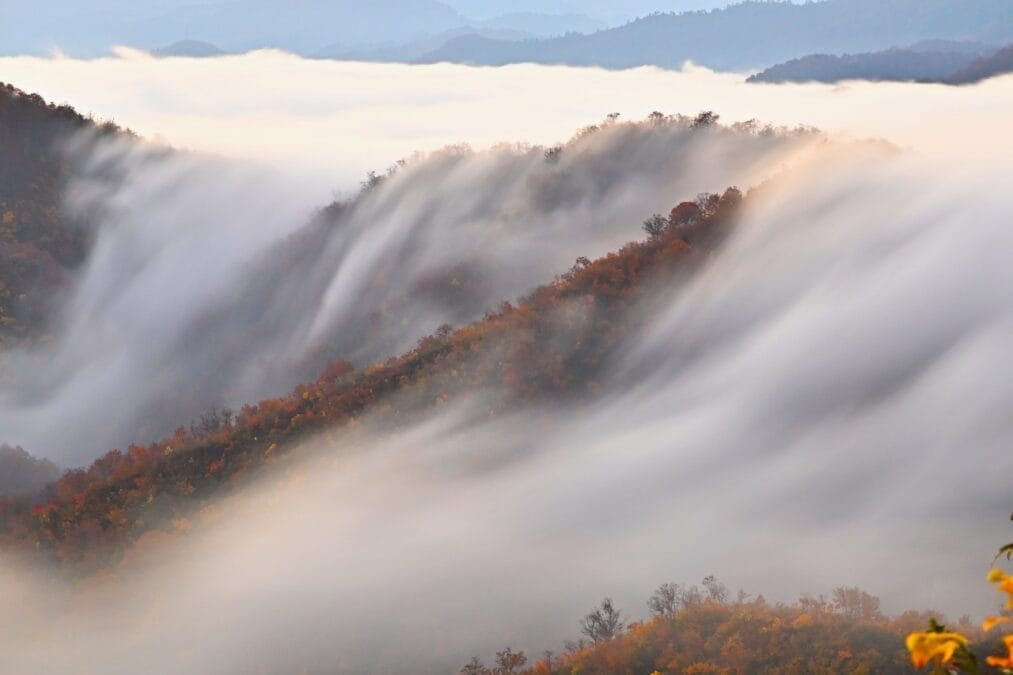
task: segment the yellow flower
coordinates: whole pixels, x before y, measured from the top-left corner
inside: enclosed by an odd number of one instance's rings
[[[1005,592],[1010,597],[1006,605],[1007,609],[1013,609],[1013,578],[1008,578],[999,585],[999,590]]]
[[[988,665],[1006,669],[1013,668],[1013,635],[1007,635],[1003,639],[1009,653],[1006,657],[999,657],[991,656],[987,657],[986,662]]]
[[[1006,606],[1009,609],[1013,609],[1013,578],[1002,570],[998,569],[993,569],[988,576],[988,581],[998,585],[998,590],[1006,593],[1009,597]]]
[[[928,663],[934,661],[939,667],[952,661],[957,649],[968,646],[968,639],[959,633],[947,632],[917,632],[909,635],[906,640],[906,646],[911,655],[912,662],[916,668],[922,668]]]
[[[1003,623],[1007,623],[1013,621],[1009,616],[990,616],[985,618],[982,624],[983,631],[989,631],[997,625]]]

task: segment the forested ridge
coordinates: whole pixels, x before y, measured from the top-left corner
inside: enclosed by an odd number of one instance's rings
[[[8,84],[0,83],[0,349],[15,344],[24,344],[42,336],[53,296],[66,281],[67,274],[83,262],[89,243],[89,231],[82,223],[74,223],[62,209],[62,194],[72,166],[61,146],[75,134],[87,129],[99,134],[124,133],[111,123],[99,124],[81,115],[69,106],[47,103],[39,94],[28,94]]]
[[[1013,72],[1013,44],[1008,44],[992,54],[975,60],[962,69],[949,76],[945,81],[950,84],[972,84],[993,77]]]
[[[904,49],[892,49],[868,53],[834,55],[828,54],[812,54],[772,66],[749,77],[748,82],[768,82],[772,83],[813,81],[833,83],[845,80],[906,81],[926,83],[970,84],[1013,71],[1013,46],[1008,45],[1000,49],[974,43],[937,40],[923,42]]]
[[[732,187],[722,195],[705,195],[675,207],[669,217],[655,216],[644,225],[650,237],[597,260],[579,259],[572,269],[514,304],[507,302],[481,320],[456,330],[446,327],[420,341],[414,350],[357,372],[343,359],[330,364],[315,381],[296,388],[290,395],[246,406],[236,415],[217,409],[160,442],[111,451],[86,469],[70,471],[34,499],[8,498],[0,502],[0,548],[50,560],[76,572],[86,572],[112,561],[149,529],[168,528],[198,505],[219,495],[258,467],[272,463],[298,441],[320,431],[353,425],[367,416],[387,430],[418,420],[427,412],[474,391],[489,393],[489,414],[517,404],[595,395],[596,379],[613,349],[634,330],[643,313],[634,310],[655,284],[674,285],[703,262],[728,230],[743,197]]]
[[[911,673],[911,660],[904,646],[905,635],[922,629],[938,612],[909,610],[892,617],[881,612],[879,599],[855,587],[838,587],[828,596],[804,596],[792,603],[775,603],[740,591],[734,597],[718,579],[707,577],[701,586],[663,583],[647,601],[650,617],[636,622],[608,598],[574,625],[584,636],[578,641],[567,643],[559,653],[549,652],[536,656],[508,647],[497,653],[489,666],[477,656],[459,670],[463,675],[500,675],[512,672],[527,675],[581,675],[681,673],[686,675],[759,673],[793,675],[845,673]],[[976,649],[986,652],[999,650],[1001,642],[997,637],[989,638],[965,616],[956,625],[972,639]],[[1002,672],[985,667],[981,672]]]
[[[586,35],[569,35],[543,40],[505,41],[472,35],[455,38],[419,60],[430,64],[443,61],[489,65],[526,62],[626,68],[647,65],[680,69],[687,60],[713,68],[731,70],[760,67],[814,53],[852,53],[879,50],[929,39],[968,39],[1003,45],[1013,39],[1010,6],[1007,2],[988,0],[828,0],[802,3],[744,1],[708,11],[657,13],[644,16],[624,25]]]

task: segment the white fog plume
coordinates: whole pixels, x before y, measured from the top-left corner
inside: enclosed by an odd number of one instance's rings
[[[618,111],[624,119],[642,119],[653,111],[692,114],[705,110],[718,111],[726,121],[762,120],[779,126],[805,124],[858,138],[884,137],[899,145],[946,156],[991,156],[996,147],[980,139],[1008,136],[1009,95],[1013,74],[968,87],[860,82],[766,85],[745,84],[746,74],[714,72],[688,64],[682,72],[645,67],[622,71],[525,64],[488,68],[449,64],[411,65],[308,60],[272,50],[214,58],[156,58],[124,47],[108,58],[88,60],[68,58],[0,57],[0,77],[24,90],[35,91],[56,103],[68,102],[82,112],[118,122],[148,138],[161,138],[175,146],[264,162],[297,174],[323,196],[336,186],[352,185],[367,170],[385,166],[413,150],[430,151],[463,141],[482,149],[502,141],[550,144],[570,135],[575,129]]]
[[[97,143],[84,138],[71,153],[81,164],[79,177],[68,187],[68,212],[92,214],[97,226],[96,242],[55,321],[53,343],[39,350],[5,354],[2,363],[9,377],[0,386],[0,426],[5,440],[64,464],[82,464],[115,447],[156,440],[214,406],[238,406],[288,392],[295,384],[314,378],[329,359],[344,357],[361,366],[399,354],[443,323],[461,324],[566,270],[577,256],[598,256],[639,235],[640,221],[702,191],[756,183],[791,153],[820,140],[812,134],[773,134],[755,130],[695,129],[685,123],[610,124],[567,145],[557,158],[546,158],[544,148],[500,147],[480,152],[457,148],[414,160],[348,205],[314,216],[312,197],[291,178],[221,160],[149,148],[120,140]]]
[[[511,111],[484,119],[497,135],[548,142],[566,135],[551,125],[579,124],[606,111],[716,110],[731,118],[810,123],[914,147],[902,153],[834,147],[809,154],[814,137],[784,141],[719,133],[707,139],[620,127],[586,137],[586,154],[564,152],[556,166],[525,150],[441,154],[407,167],[330,226],[286,241],[320,200],[261,172],[196,158],[138,161],[132,150],[108,149],[111,162],[154,169],[127,173],[124,192],[98,193],[103,181],[81,184],[75,198],[108,207],[94,257],[89,261],[33,390],[6,390],[0,430],[39,454],[76,459],[61,433],[100,446],[115,403],[126,417],[180,402],[171,376],[201,384],[185,396],[222,404],[282,382],[323,339],[386,354],[418,337],[411,330],[349,336],[369,307],[385,307],[382,319],[425,331],[459,312],[423,292],[448,280],[431,273],[489,251],[477,270],[490,280],[473,305],[508,298],[566,268],[578,254],[592,256],[636,236],[644,218],[700,191],[775,180],[750,199],[734,236],[679,293],[661,297],[644,330],[621,348],[594,402],[480,419],[466,403],[398,434],[314,439],[303,464],[214,505],[184,537],[138,545],[121,569],[69,588],[21,569],[0,570],[0,672],[452,672],[474,654],[486,657],[507,645],[536,655],[578,635],[576,620],[606,593],[632,616],[643,616],[651,588],[665,581],[696,582],[707,573],[776,601],[855,584],[883,598],[885,611],[930,607],[979,617],[996,604],[983,578],[993,550],[1008,534],[1013,402],[1013,281],[1008,114],[1013,105],[1010,77],[970,88],[875,85],[748,87],[722,74],[593,71],[527,67],[494,70],[310,64],[262,55],[200,63],[2,61],[50,83],[75,72],[74,86],[141,77],[235,77],[251,64],[275,68],[275,98],[295,87],[338,109],[328,86],[340,70],[366,90],[384,73],[413,96],[349,111],[341,120],[401,118],[404,143],[384,162],[455,130],[469,142],[491,106]],[[310,113],[280,117],[230,109],[210,115],[212,132],[273,122],[281,138]],[[435,85],[451,74],[480,89],[456,103]],[[561,115],[536,126],[522,111],[553,109],[565,97]],[[141,368],[121,383],[115,364]],[[312,131],[333,127],[331,118],[307,122]],[[563,189],[543,206],[545,186]],[[172,227],[177,202],[187,224]],[[153,223],[139,216],[158,205]]]
[[[77,591],[87,602],[69,603],[56,592],[34,620],[19,603],[0,613],[0,639],[14,671],[146,672],[451,672],[474,653],[487,655],[508,645],[536,654],[576,635],[576,618],[605,593],[636,617],[654,585],[670,579],[691,582],[713,572],[727,582],[781,600],[853,583],[883,597],[887,612],[926,606],[978,615],[992,608],[992,593],[981,580],[1008,511],[1013,367],[1006,347],[1013,336],[1012,239],[1000,174],[984,172],[954,177],[909,157],[837,152],[805,163],[755,197],[723,252],[654,314],[646,331],[624,346],[597,400],[575,408],[523,410],[489,421],[464,404],[397,435],[314,441],[306,465],[219,504],[189,535],[160,548],[143,545],[118,574]],[[36,594],[26,576],[8,577],[23,593]]]

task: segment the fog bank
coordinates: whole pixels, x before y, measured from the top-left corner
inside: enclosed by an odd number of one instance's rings
[[[260,109],[297,91],[314,93],[285,103],[297,111],[277,125],[239,108],[207,116],[219,93],[191,103],[201,116],[144,117],[145,96],[129,115],[169,125],[202,149],[229,152],[229,141],[204,142],[229,125],[252,143],[239,153],[277,160],[274,174],[220,160],[105,145],[83,159],[124,168],[121,184],[86,170],[67,199],[103,214],[96,247],[62,316],[62,329],[44,358],[8,355],[7,369],[38,368],[39,383],[3,392],[0,424],[10,441],[66,461],[83,460],[152,410],[183,411],[192,401],[232,402],[286,385],[324,344],[368,358],[404,346],[426,330],[547,281],[579,255],[595,256],[637,236],[641,220],[701,191],[768,184],[750,200],[734,236],[690,284],[657,297],[645,329],[621,347],[592,402],[565,408],[519,409],[493,420],[480,416],[481,393],[403,433],[316,438],[305,451],[305,463],[224,500],[161,546],[150,536],[115,573],[70,587],[20,570],[0,570],[0,668],[16,672],[451,672],[468,659],[509,645],[536,654],[578,634],[576,620],[607,593],[631,616],[643,616],[650,590],[664,581],[698,582],[706,573],[776,601],[855,584],[883,598],[886,611],[929,607],[981,617],[997,600],[984,579],[995,546],[1008,538],[1013,392],[1013,236],[1008,178],[1013,172],[1005,112],[1013,108],[1010,78],[962,89],[892,85],[745,87],[728,76],[697,71],[605,73],[524,66],[497,70],[303,63],[285,55],[261,54],[206,62],[2,60],[32,77],[19,84],[46,92],[44,75],[112,100],[110,82],[151,75],[170,93],[172,78],[235,75],[253,63],[276,75],[274,89],[247,88]],[[581,138],[554,163],[525,147],[443,152],[410,163],[331,220],[287,241],[311,212],[317,187],[298,181],[299,171],[349,148],[334,164],[364,168],[450,138],[481,144],[510,137],[555,142],[604,110],[640,115],[653,108],[814,123],[855,136],[882,135],[908,149],[823,142],[821,137],[613,125]],[[450,304],[438,299],[456,280],[474,293]],[[390,101],[335,110],[360,94]],[[279,147],[307,154],[298,171]],[[342,73],[360,75],[359,88],[340,89]],[[384,308],[373,329],[359,332],[375,306]]]
[[[382,168],[412,152],[465,142],[481,149],[502,141],[551,144],[569,137],[574,130],[618,111],[626,119],[642,119],[651,112],[695,114],[702,110],[716,110],[728,121],[760,120],[777,125],[805,124],[853,137],[885,137],[898,144],[951,156],[992,157],[994,149],[987,139],[1008,138],[1007,115],[1012,77],[997,78],[972,87],[887,83],[753,85],[744,83],[745,73],[718,73],[690,65],[682,72],[645,67],[622,71],[520,64],[491,69],[448,64],[425,65],[381,64],[311,60],[271,50],[216,58],[155,58],[121,47],[112,56],[96,59],[0,57],[0,76],[18,86],[118,122],[149,138],[161,138],[174,145],[284,166],[326,196],[335,188],[348,189],[368,170]]]
[[[194,517],[194,529],[168,542],[144,541],[119,572],[69,593],[50,586],[51,604],[9,605],[0,619],[14,671],[76,668],[83,672],[278,672],[452,672],[473,653],[488,655],[508,644],[537,654],[577,635],[576,618],[607,593],[631,616],[645,616],[644,600],[662,580],[695,581],[712,572],[729,584],[781,601],[851,583],[882,597],[885,611],[930,607],[979,617],[997,603],[983,577],[995,544],[1005,535],[1013,428],[1006,412],[1013,401],[1011,240],[1001,174],[979,173],[953,177],[910,157],[858,152],[809,159],[755,197],[726,249],[682,291],[667,296],[643,333],[624,345],[596,401],[574,408],[523,410],[489,421],[479,398],[461,403],[415,428],[395,434],[323,437],[304,448],[306,463]],[[25,574],[6,579],[32,590]]]
[[[458,147],[416,158],[344,207],[316,216],[310,189],[287,174],[200,155],[168,152],[124,141],[100,142],[84,138],[68,151],[80,168],[66,198],[69,212],[92,214],[98,225],[94,249],[57,313],[50,345],[0,355],[6,378],[0,385],[0,438],[66,465],[82,464],[115,447],[157,440],[214,406],[238,407],[287,392],[298,383],[313,379],[328,362],[343,357],[361,368],[401,353],[445,322],[460,325],[569,269],[576,257],[601,255],[640,235],[639,224],[654,211],[666,213],[680,199],[735,184],[751,185],[776,171],[793,154],[822,142],[818,135],[761,133],[755,130],[694,129],[686,123],[662,122],[638,125],[611,124],[576,139],[550,160],[542,148],[503,146],[479,152]]]

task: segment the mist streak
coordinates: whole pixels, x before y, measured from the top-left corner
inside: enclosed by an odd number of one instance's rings
[[[150,537],[111,575],[69,589],[19,570],[0,571],[0,669],[77,672],[449,672],[474,654],[512,645],[536,653],[576,634],[576,619],[606,592],[634,616],[655,585],[716,574],[729,584],[782,600],[851,583],[883,597],[886,610],[931,606],[956,614],[993,609],[983,576],[1010,509],[1013,301],[1009,139],[986,111],[979,128],[954,130],[947,112],[1013,103],[1007,78],[977,89],[763,87],[770,100],[748,115],[794,116],[848,102],[835,115],[856,134],[910,122],[896,140],[917,145],[924,153],[829,147],[720,133],[699,136],[618,126],[589,136],[555,165],[527,149],[441,154],[408,166],[319,233],[310,257],[275,247],[312,200],[289,199],[256,176],[247,184],[201,160],[172,158],[132,175],[123,194],[77,193],[111,207],[96,250],[66,315],[67,337],[57,341],[36,400],[38,425],[16,427],[27,409],[4,404],[1,423],[52,455],[70,446],[41,420],[73,420],[77,435],[98,427],[86,424],[122,388],[156,408],[178,405],[178,384],[159,375],[176,372],[208,401],[232,401],[284,383],[320,339],[369,354],[392,351],[460,310],[422,299],[419,312],[397,313],[377,344],[354,333],[364,309],[414,294],[433,271],[477,260],[486,288],[472,299],[475,307],[513,295],[567,266],[576,255],[596,255],[635,235],[640,220],[700,191],[776,178],[751,199],[736,234],[690,285],[653,299],[647,329],[624,346],[595,400],[580,407],[515,411],[498,419],[480,419],[478,397],[403,433],[317,439],[299,464],[193,518],[193,532],[161,543]],[[708,109],[752,105],[758,95],[718,87]],[[279,249],[301,264],[280,273],[257,265]],[[122,372],[87,365],[132,357]],[[106,441],[101,430],[86,451],[61,459],[84,459]],[[255,303],[235,302],[238,289],[252,288]],[[637,70],[627,81],[640,88],[649,74]],[[135,167],[132,150],[113,157]]]

